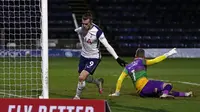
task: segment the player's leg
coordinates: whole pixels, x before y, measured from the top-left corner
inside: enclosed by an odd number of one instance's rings
[[[172,91],[168,94],[175,96],[173,97],[192,97],[193,95],[192,91],[188,92],[180,92],[176,91]]]
[[[88,72],[83,70],[85,69],[84,68],[87,60],[86,61],[86,57],[85,59],[82,55],[79,60],[78,71],[79,75],[77,87],[76,91],[76,95],[75,95],[74,99],[80,99],[80,96],[86,84],[84,80],[83,81],[84,77],[87,77],[88,76]]]
[[[162,93],[165,94],[169,94],[169,93],[172,89],[172,84],[170,83],[165,83],[164,82],[163,87]]]
[[[78,83],[75,97],[73,98],[76,99],[80,99],[81,94],[83,90],[84,89],[86,84],[85,81],[86,78],[89,74],[89,72],[85,70],[82,70],[82,71],[79,76],[78,81],[79,79]]]
[[[160,96],[161,98],[166,96],[171,95],[175,97],[191,97],[193,95],[192,92],[185,92],[171,91],[173,87],[171,83],[164,83],[163,86],[162,95]]]
[[[83,68],[91,74],[91,75],[90,75],[86,78],[86,82],[95,84],[99,84],[99,80],[94,78],[95,77],[90,76],[92,75],[93,75],[93,74],[95,71],[101,60],[99,59],[89,59],[86,64],[85,68]]]
[[[145,86],[143,88],[140,93],[140,96],[143,97],[159,97],[160,95],[161,94],[162,94],[164,82],[155,80],[149,80]],[[172,97],[174,96],[168,95],[165,97]]]
[[[97,78],[96,80],[93,76],[89,75],[88,75],[85,81],[89,83],[98,84],[99,82]]]
[[[100,94],[102,94],[103,90],[103,82],[104,82],[103,78],[95,79],[93,76],[92,78],[91,74],[92,76],[95,71],[101,60],[99,59],[89,59],[87,62],[85,67],[84,70],[88,71],[91,75],[89,76],[87,76],[86,81],[86,82],[96,84],[98,88]]]
[[[163,90],[162,88],[162,95],[161,93],[160,98],[174,98],[174,96],[169,94],[173,87],[171,83],[163,83],[163,88],[162,86]]]
[[[143,97],[158,97],[160,92],[162,89],[163,82],[159,81],[151,80],[150,79],[140,92],[140,96]]]

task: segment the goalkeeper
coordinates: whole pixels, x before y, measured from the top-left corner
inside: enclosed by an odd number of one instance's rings
[[[176,53],[177,53],[176,48],[175,48],[164,54],[155,58],[155,59],[148,60],[144,58],[145,54],[145,52],[143,49],[139,48],[140,49],[137,49],[134,61],[127,65],[121,74],[117,82],[116,89],[115,93],[108,95],[111,96],[119,96],[120,94],[121,85],[125,77],[129,75],[130,76],[138,94],[142,97],[155,97],[166,98],[183,97],[187,97],[192,96],[192,92],[182,92],[170,91],[172,90],[172,86],[170,83],[166,83],[161,81],[153,80],[148,80],[146,70],[148,65],[152,65],[162,61],[168,57]]]

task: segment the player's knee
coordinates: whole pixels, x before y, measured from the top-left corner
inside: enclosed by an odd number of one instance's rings
[[[164,89],[166,86],[170,86],[173,87],[171,83],[164,83],[163,86]]]
[[[89,74],[89,72],[88,72],[84,70],[83,70],[79,76],[79,81],[82,82],[80,81],[85,81],[85,80]]]
[[[80,75],[79,78],[80,83],[81,82],[85,80],[85,77]]]

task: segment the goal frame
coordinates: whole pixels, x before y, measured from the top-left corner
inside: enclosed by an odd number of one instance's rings
[[[42,55],[42,66],[41,64],[42,70],[42,95],[39,97],[43,99],[48,99],[49,97],[49,80],[48,71],[49,67],[48,58],[48,0],[41,0],[41,18],[42,22],[41,20],[42,32],[41,39]]]

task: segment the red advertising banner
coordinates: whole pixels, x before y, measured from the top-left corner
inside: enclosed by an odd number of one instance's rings
[[[62,99],[0,99],[0,112],[110,112],[110,109],[106,101],[104,100],[80,100]]]

